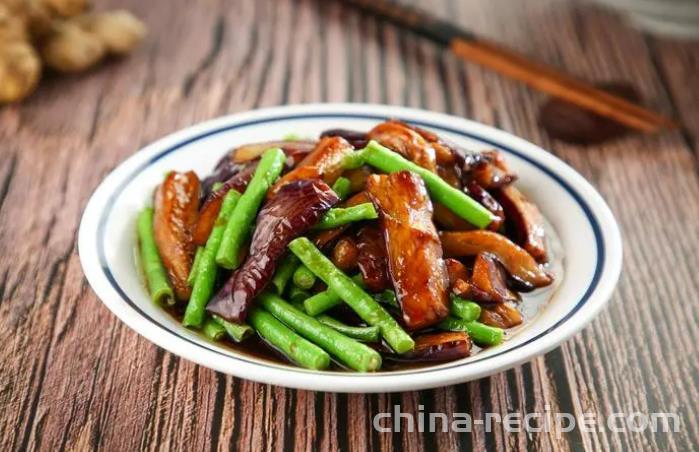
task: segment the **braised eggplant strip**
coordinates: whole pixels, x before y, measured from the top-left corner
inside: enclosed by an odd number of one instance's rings
[[[357,259],[358,267],[367,290],[373,293],[379,293],[389,288],[390,284],[388,273],[388,265],[385,241],[381,231],[377,225],[366,225],[357,233],[357,246],[358,252]]]
[[[369,178],[367,185],[367,191],[380,215],[379,222],[384,238],[389,272],[401,309],[404,323],[407,329],[416,330],[434,325],[449,314],[448,277],[436,228],[432,222],[432,204],[428,196],[424,183],[420,177],[407,171],[387,175],[374,175]]]
[[[492,195],[475,181],[468,181],[463,190],[472,198],[488,209],[493,215],[493,219],[488,228],[493,231],[498,231],[505,221],[505,213],[502,206],[498,202]]]
[[[470,356],[472,346],[472,342],[468,334],[464,332],[440,332],[438,333],[426,334],[419,336],[415,339],[415,348],[410,352],[402,356],[400,359],[419,362],[422,361],[450,361],[463,358]]]
[[[151,298],[157,302],[187,301],[187,306],[175,306],[184,327],[202,332],[209,340],[241,342],[237,349],[277,357],[309,369],[355,370],[362,372],[380,370],[383,360],[392,360],[391,369],[457,360],[506,341],[536,310],[543,291],[531,297],[522,294],[551,285],[562,260],[548,247],[550,227],[535,204],[516,187],[517,174],[508,167],[504,153],[495,150],[471,151],[443,138],[434,132],[391,118],[367,131],[332,129],[324,131],[318,140],[273,140],[240,145],[225,155],[202,183],[194,173],[169,173],[154,194],[154,206],[139,213],[138,238]]]
[[[420,166],[433,172],[437,172],[436,154],[434,149],[430,143],[414,130],[399,121],[392,120],[380,124],[374,127],[367,135],[370,140],[374,140],[396,152]]]
[[[538,287],[543,287],[553,283],[553,277],[541,268],[530,254],[507,238],[495,232],[478,230],[477,231],[455,232],[441,232],[440,237],[445,255],[451,257],[475,256],[483,252],[493,253],[512,276]]]
[[[194,172],[181,173],[172,171],[168,174],[163,182],[157,189],[154,196],[154,212],[153,227],[155,241],[163,263],[178,300],[188,300],[192,289],[186,283],[191,269],[195,248],[192,238],[192,231],[197,221],[200,189],[200,180]]]
[[[328,137],[320,140],[314,150],[301,160],[295,168],[280,178],[270,190],[268,197],[272,196],[283,186],[291,181],[305,179],[322,179],[327,185],[332,185],[341,174],[343,170],[343,164],[345,157],[353,152],[353,146],[341,137]]]
[[[507,301],[519,301],[517,295],[508,288],[506,282],[507,276],[505,270],[495,256],[490,253],[484,252],[478,254],[474,262],[471,280],[472,284],[490,297],[488,302],[497,303],[503,303]]]
[[[329,186],[320,180],[300,180],[286,183],[259,212],[254,234],[251,241],[248,256],[241,267],[235,271],[223,287],[206,306],[208,311],[232,322],[241,322],[245,320],[249,309],[255,299],[264,289],[272,278],[278,262],[286,252],[287,246],[292,240],[308,231],[339,199]]]
[[[358,264],[359,248],[356,242],[356,240],[348,236],[344,236],[338,240],[333,249],[332,258],[333,263],[341,270],[347,273],[353,271],[357,268]]]
[[[470,171],[469,175],[469,179],[475,181],[484,188],[489,190],[499,188],[510,184],[516,180],[517,176],[507,166],[504,161],[503,153],[493,150],[481,152],[485,159],[485,163],[479,164]]]
[[[509,221],[514,229],[515,241],[533,256],[538,262],[546,262],[547,256],[545,237],[545,227],[543,217],[536,205],[530,202],[516,187],[510,185],[501,188],[495,192],[497,197],[505,212]]]
[[[512,328],[523,323],[523,318],[520,312],[513,306],[508,303],[499,303],[499,304],[484,306],[481,312],[479,319],[480,322],[490,326],[506,329]]]
[[[366,146],[369,140],[366,132],[361,132],[352,130],[344,129],[328,129],[330,130],[323,131],[320,135],[321,138],[330,137],[340,137],[344,139],[352,145],[356,149],[360,149]]]
[[[230,160],[235,163],[246,163],[259,158],[267,149],[274,148],[279,148],[296,163],[315,148],[317,142],[305,140],[287,140],[285,141],[273,141],[249,144],[240,146],[231,151],[227,157]]]

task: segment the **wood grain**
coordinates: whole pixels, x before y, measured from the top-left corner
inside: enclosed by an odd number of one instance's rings
[[[462,64],[433,45],[331,2],[308,0],[219,0],[148,2],[133,0],[97,2],[99,8],[115,5],[133,10],[149,24],[149,38],[134,55],[77,77],[49,77],[24,105],[0,108],[0,344],[0,441],[4,450],[292,450],[600,450],[690,450],[698,448],[699,371],[697,361],[699,333],[699,182],[698,173],[699,93],[696,89],[699,44],[647,37],[627,27],[617,17],[583,2],[503,0],[454,2],[448,0],[420,2],[421,6],[479,33],[585,78],[600,80],[627,79],[640,88],[649,106],[680,118],[682,131],[650,137],[633,136],[602,146],[583,148],[550,141],[536,125],[536,110],[543,97],[522,86],[474,66]],[[620,284],[609,307],[589,327],[561,347],[523,366],[471,383],[420,392],[368,395],[327,394],[270,387],[219,374],[166,353],[123,326],[97,299],[82,276],[75,245],[78,221],[90,193],[109,171],[144,144],[177,129],[218,115],[264,106],[316,101],[364,101],[414,106],[465,116],[515,133],[552,151],[587,177],[606,198],[623,227],[625,264]],[[373,416],[400,403],[402,412],[465,412],[480,420],[486,414],[565,412],[603,417],[615,412],[677,412],[683,419],[678,433],[583,431],[539,433],[508,433],[501,424],[488,432],[477,424],[471,433],[379,433],[370,427]]]

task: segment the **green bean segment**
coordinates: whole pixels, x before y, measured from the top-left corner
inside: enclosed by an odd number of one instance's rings
[[[246,324],[239,324],[227,321],[221,317],[213,315],[212,317],[214,321],[223,327],[230,338],[237,342],[241,342],[248,338],[254,333],[253,328]]]
[[[321,348],[305,339],[290,329],[267,311],[258,308],[254,308],[249,312],[248,319],[252,326],[260,336],[282,353],[291,361],[305,368],[317,370],[323,370],[330,366],[330,356]]]
[[[451,295],[451,314],[465,321],[475,321],[480,317],[481,309],[479,305],[472,301],[461,298],[455,295]]]
[[[243,247],[249,236],[255,222],[256,215],[268,190],[279,176],[284,166],[286,159],[284,152],[278,148],[273,148],[264,152],[252,178],[240,200],[236,206],[225,229],[222,241],[216,257],[216,262],[222,267],[229,269],[235,269],[240,263],[240,258]]]
[[[436,174],[406,159],[397,153],[372,140],[368,144],[364,150],[360,151],[365,162],[378,169],[387,173],[392,173],[407,170],[417,174],[423,179],[427,188],[434,200],[444,205],[457,215],[477,227],[482,229],[488,226],[493,218],[492,214],[484,207],[463,192],[451,186]]]
[[[175,301],[174,293],[168,281],[168,277],[159,254],[155,241],[153,227],[153,222],[154,212],[153,208],[147,207],[142,210],[139,214],[137,224],[138,237],[139,239],[141,260],[148,288],[153,302],[160,304],[172,305]]]
[[[292,252],[312,271],[322,280],[369,325],[380,327],[382,336],[396,353],[406,353],[414,348],[414,341],[400,326],[396,320],[377,302],[350,278],[341,271],[308,239],[303,236],[292,241],[289,246]]]
[[[361,372],[378,370],[381,365],[381,356],[377,351],[346,336],[302,312],[277,296],[270,293],[264,293],[258,299],[262,307],[308,340],[318,345],[348,367]]]
[[[374,326],[353,326],[347,325],[327,315],[322,315],[316,318],[320,322],[351,338],[364,342],[378,342],[380,337],[380,331],[378,327]]]
[[[340,200],[344,200],[348,197],[351,192],[351,181],[344,177],[339,177],[332,186],[332,190],[337,194]]]
[[[316,277],[308,268],[301,264],[295,271],[292,279],[294,284],[301,289],[308,290],[312,288],[316,281]]]
[[[216,255],[220,246],[226,225],[241,196],[238,192],[231,190],[225,196],[216,222],[208,239],[198,265],[197,275],[195,277],[191,296],[187,306],[183,320],[183,325],[189,327],[200,327],[205,317],[205,308],[212,295],[217,274]]]
[[[187,284],[191,287],[193,286],[198,270],[204,249],[203,247],[197,247],[195,255],[190,272],[187,279]]]
[[[300,264],[300,262],[296,256],[290,253],[289,253],[279,265],[273,277],[272,282],[273,285],[276,290],[277,294],[283,294],[286,286]]]
[[[372,220],[378,218],[378,215],[372,203],[363,203],[355,206],[344,208],[334,208],[329,210],[314,227],[317,230],[331,229],[351,223],[366,220]]]
[[[465,331],[476,344],[487,346],[497,345],[501,343],[505,332],[500,328],[492,327],[476,321],[467,321],[453,317],[448,317],[439,324],[439,328],[449,331]]]
[[[205,321],[203,327],[203,332],[205,336],[211,340],[216,341],[221,340],[226,333],[225,328],[213,319],[209,317]]]

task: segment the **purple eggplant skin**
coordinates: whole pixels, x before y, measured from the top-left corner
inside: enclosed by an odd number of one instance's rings
[[[439,332],[437,333],[430,333],[415,337],[415,349],[405,354],[401,355],[385,356],[396,361],[413,362],[429,362],[450,361],[463,358],[470,356],[472,345],[471,339],[466,332]]]
[[[321,138],[338,136],[343,138],[347,141],[356,149],[361,149],[365,147],[368,143],[369,140],[367,134],[368,133],[345,129],[330,129],[322,132],[320,136]]]
[[[230,321],[239,323],[244,321],[254,300],[265,288],[273,277],[277,264],[285,253],[289,243],[309,230],[339,199],[335,193],[327,184],[320,180],[301,179],[287,183],[266,203],[259,213],[248,256],[239,269],[234,272],[222,288],[207,305],[207,310]]]
[[[213,185],[217,183],[223,183],[236,175],[248,165],[244,163],[236,163],[232,161],[228,155],[225,155],[217,164],[213,172],[204,179],[201,184],[202,196],[202,204],[211,194]]]

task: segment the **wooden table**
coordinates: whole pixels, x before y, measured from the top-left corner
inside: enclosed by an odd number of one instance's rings
[[[536,125],[536,110],[543,96],[477,67],[460,63],[431,44],[327,0],[147,1],[105,1],[129,8],[145,19],[151,31],[145,44],[131,57],[76,77],[49,77],[34,96],[20,106],[0,108],[0,441],[3,450],[106,449],[253,450],[286,448],[340,450],[526,449],[557,450],[688,450],[699,447],[698,396],[699,282],[699,180],[697,166],[699,123],[699,44],[647,37],[626,26],[620,19],[585,2],[488,0],[420,2],[433,12],[581,76],[597,80],[629,80],[642,90],[648,104],[679,119],[683,130],[656,136],[635,136],[587,149],[551,141]],[[414,106],[471,118],[510,131],[550,150],[588,178],[606,198],[623,228],[625,263],[619,287],[610,305],[589,327],[561,347],[521,367],[471,383],[427,391],[372,395],[325,394],[272,387],[233,378],[187,362],[159,349],[123,325],[96,298],[82,275],[75,244],[78,223],[89,194],[109,171],[143,145],[174,130],[223,114],[279,104],[330,101],[374,102]],[[499,423],[489,432],[475,424],[472,433],[379,433],[371,428],[372,416],[399,404],[404,411],[467,412],[477,420],[485,414],[564,412],[580,416],[589,412],[602,419],[614,412],[674,412],[682,418],[679,433],[588,431],[510,434]]]

